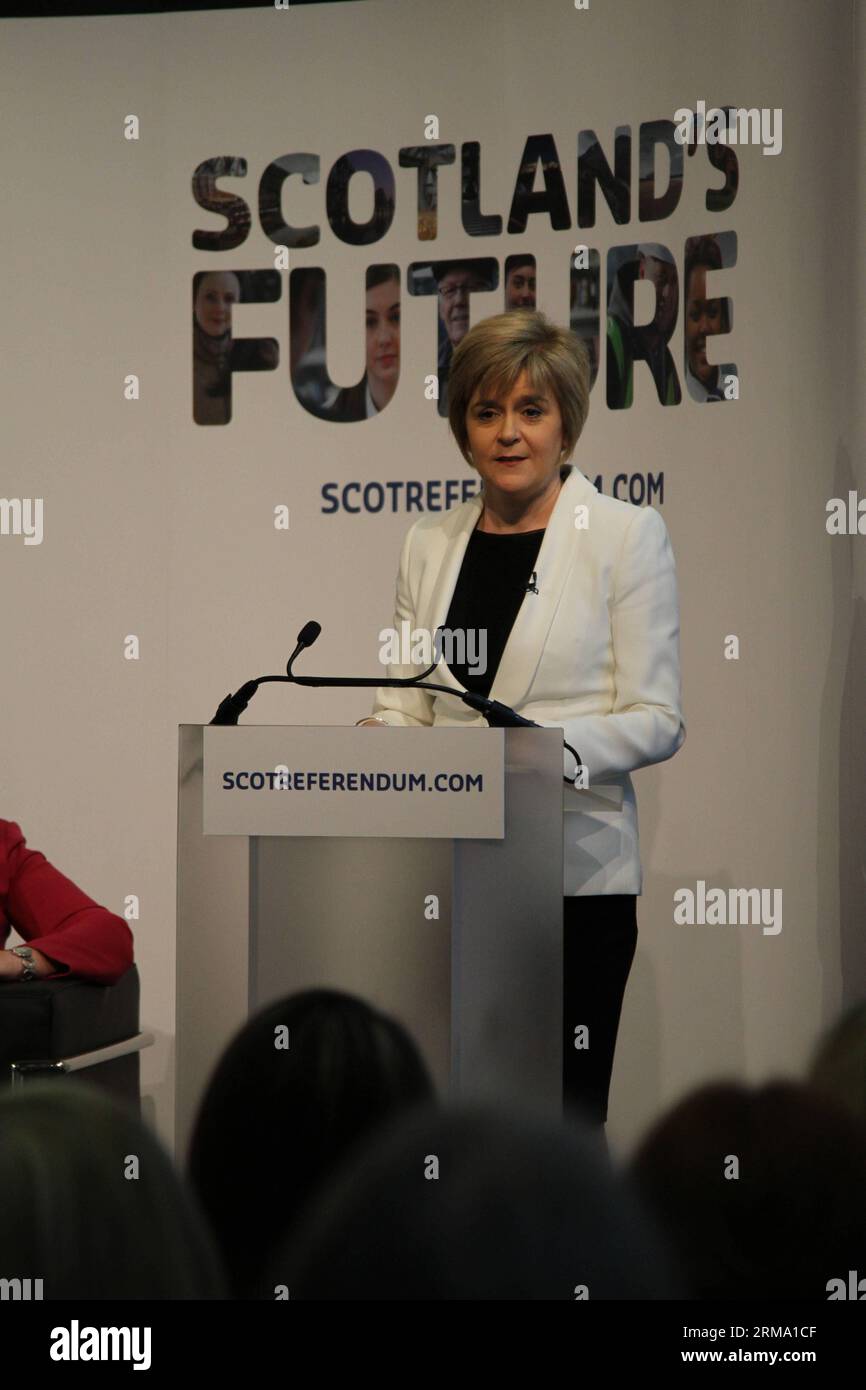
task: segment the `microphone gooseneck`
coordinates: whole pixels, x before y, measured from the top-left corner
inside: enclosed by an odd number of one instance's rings
[[[312,619],[304,625],[297,637],[297,644],[286,666],[286,675],[265,675],[245,683],[236,693],[227,695],[221,702],[209,724],[228,726],[237,725],[240,714],[246,709],[261,684],[270,683],[292,683],[309,687],[400,688],[416,687],[458,697],[467,705],[483,715],[490,727],[542,727],[501,702],[470,691],[458,691],[440,684],[428,682],[425,678],[435,670],[441,657],[418,676],[405,678],[296,676],[291,669],[300,652],[313,644],[321,633],[321,625]],[[581,767],[581,758],[570,744],[564,743]],[[572,785],[572,779],[564,777],[564,781]],[[533,571],[531,586],[536,576]]]

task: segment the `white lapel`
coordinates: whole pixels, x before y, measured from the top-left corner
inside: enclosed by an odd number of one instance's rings
[[[522,701],[533,679],[555,613],[578,550],[582,530],[575,529],[575,505],[588,504],[598,495],[594,486],[573,464],[549,519],[536,562],[536,586],[539,593],[527,592],[517,613],[489,695],[515,708]],[[484,504],[480,493],[445,517],[438,535],[442,560],[428,596],[419,595],[418,625],[432,632],[445,623],[470,537],[477,524]],[[461,692],[464,688],[455,679],[443,657],[430,679]]]

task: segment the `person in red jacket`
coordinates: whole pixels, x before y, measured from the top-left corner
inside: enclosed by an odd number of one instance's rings
[[[27,848],[23,833],[17,823],[0,819],[0,982],[22,978],[57,978],[69,974],[103,984],[115,983],[133,963],[132,933],[126,921],[99,905],[47,861],[42,853]],[[12,926],[28,945],[24,948],[3,949]]]

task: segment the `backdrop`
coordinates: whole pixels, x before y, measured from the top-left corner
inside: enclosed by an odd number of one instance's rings
[[[605,491],[663,512],[679,566],[686,745],[670,764],[636,773],[645,877],[639,944],[626,998],[611,1099],[611,1139],[626,1149],[663,1105],[705,1078],[799,1073],[821,1029],[864,990],[864,542],[855,532],[864,471],[866,68],[863,5],[797,0],[568,4],[552,0],[425,4],[369,0],[330,7],[4,23],[4,444],[0,491],[0,621],[3,705],[1,814],[102,903],[132,913],[145,1023],[160,1039],[142,1058],[147,1109],[168,1141],[172,1132],[177,724],[208,721],[220,698],[250,676],[282,667],[305,620],[317,618],[324,632],[298,671],[378,673],[378,631],[391,622],[399,542],[418,512],[453,505],[476,488],[443,420],[450,352],[468,325],[511,304],[535,304],[588,339],[597,376],[575,463]],[[255,704],[256,723],[349,723],[370,709],[364,693],[264,687]],[[676,921],[676,893],[759,887],[781,904],[780,928]],[[751,144],[677,140],[677,112],[702,102],[764,112]],[[854,535],[828,531],[828,502],[854,494]],[[626,362],[651,319],[660,348],[653,361]],[[698,299],[722,336],[703,344]]]

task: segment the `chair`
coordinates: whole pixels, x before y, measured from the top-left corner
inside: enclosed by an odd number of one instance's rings
[[[49,1076],[67,1076],[84,1080],[104,1088],[140,1113],[140,1051],[154,1042],[154,1034],[139,1032],[140,979],[134,963],[114,985],[104,985],[73,977],[0,984],[0,1085],[22,1086]]]

